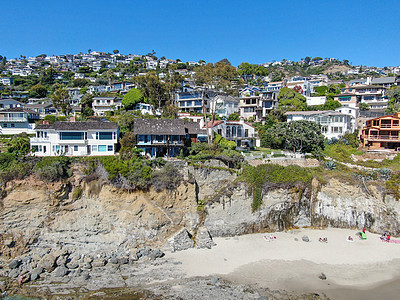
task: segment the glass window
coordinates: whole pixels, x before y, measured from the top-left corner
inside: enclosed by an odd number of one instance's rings
[[[92,151],[95,152],[97,151],[97,145],[92,145]]]
[[[84,140],[84,132],[60,132],[60,140]]]
[[[74,151],[78,151],[78,146],[76,145],[74,145]]]
[[[100,132],[98,133],[99,137],[98,139],[101,140],[112,140],[113,138],[112,132]]]
[[[9,124],[4,123],[3,126],[5,128],[9,127],[7,125]]]
[[[113,146],[112,145],[108,145],[107,149],[108,147],[108,151],[113,151]]]
[[[105,145],[99,145],[98,147],[98,151],[101,152],[106,152],[107,150],[107,146]]]
[[[13,124],[12,122],[11,127],[14,128],[15,126],[14,122]]]

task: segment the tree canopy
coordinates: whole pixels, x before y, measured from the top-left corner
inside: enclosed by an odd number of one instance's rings
[[[65,87],[61,87],[56,90],[52,96],[53,103],[54,107],[60,110],[61,110],[64,115],[68,115],[71,111],[70,98],[71,98],[68,91]]]
[[[141,90],[135,88],[131,88],[128,93],[123,96],[122,103],[123,105],[126,110],[130,110],[134,108],[136,104],[140,103],[141,102],[145,102],[145,99]]]
[[[141,91],[142,91],[143,95],[154,107],[161,108],[162,102],[166,100],[168,96],[167,93],[167,89],[165,83],[161,82],[157,76],[153,74],[147,74],[144,76],[136,76],[134,79]]]
[[[297,152],[317,152],[324,149],[324,137],[321,132],[321,128],[319,124],[311,121],[303,120],[293,121],[286,123],[278,123],[267,129],[265,133],[266,137],[267,146],[276,149],[285,149]]]
[[[44,98],[48,95],[47,94],[48,91],[46,87],[40,84],[35,84],[37,85],[32,86],[30,90],[29,91],[29,96],[32,98]]]
[[[400,87],[392,87],[392,88],[386,91],[386,95],[389,99],[388,103],[388,107],[386,111],[389,113],[394,113],[400,111]]]
[[[289,88],[285,87],[282,87],[278,95],[279,107],[284,109],[288,111],[298,111],[305,110],[307,106],[305,97],[299,93]]]

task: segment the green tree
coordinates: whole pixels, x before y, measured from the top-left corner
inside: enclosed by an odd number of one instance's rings
[[[135,114],[132,112],[121,112],[121,114],[118,119],[117,122],[117,123],[120,128],[121,135],[122,134],[124,134],[128,132],[133,130],[133,126],[135,118]]]
[[[230,114],[227,119],[229,121],[239,121],[240,119],[240,117],[238,113],[236,112],[231,114]]]
[[[29,91],[29,96],[32,98],[44,98],[48,95],[47,94],[48,91],[46,87],[40,84],[35,84],[37,85],[32,86],[30,90]]]
[[[83,78],[78,78],[74,79],[72,83],[73,83],[73,87],[86,87],[84,86],[88,85],[89,81]]]
[[[370,109],[370,108],[369,104],[362,102],[360,103],[359,104],[359,110],[361,111],[365,111]]]
[[[54,107],[62,111],[62,112],[65,116],[69,115],[72,109],[71,110],[70,100],[71,98],[68,91],[65,87],[60,87],[53,93],[52,98]]]
[[[124,107],[126,110],[130,110],[134,108],[136,104],[137,104],[141,102],[145,102],[145,100],[142,92],[141,91],[141,90],[134,88],[133,88],[129,90],[127,94],[125,94],[122,100],[122,103]]]
[[[282,87],[278,96],[279,108],[282,108],[288,111],[298,111],[305,110],[307,106],[306,103],[306,98],[302,95],[293,90],[286,87]]]
[[[54,83],[54,77],[57,73],[53,68],[49,68],[47,69],[45,69],[41,74],[40,73],[39,80],[42,85],[50,85]]]
[[[161,108],[162,104],[168,97],[167,92],[167,88],[165,83],[161,82],[157,76],[153,74],[147,74],[144,76],[136,76],[134,80],[142,92],[144,97],[153,105],[153,107]]]
[[[288,123],[279,123],[266,130],[266,140],[270,143],[266,146],[277,149],[284,149],[291,150],[295,152],[310,152],[314,153],[323,150],[324,146],[324,137],[321,132],[321,128],[319,124],[311,121],[300,120],[298,121],[292,121]]]
[[[386,96],[387,96],[389,100],[388,103],[388,107],[386,111],[389,113],[394,113],[400,111],[400,87],[394,86],[393,87],[386,91]]]
[[[337,108],[341,107],[341,103],[339,101],[331,99],[327,99],[324,105],[323,106],[323,110],[335,110]]]
[[[17,135],[16,135],[7,142],[7,152],[12,153],[25,155],[29,153],[30,151],[30,140],[27,134],[25,133],[21,133]]]
[[[164,107],[162,113],[161,118],[166,119],[177,119],[178,115],[178,108],[172,103],[168,101]]]

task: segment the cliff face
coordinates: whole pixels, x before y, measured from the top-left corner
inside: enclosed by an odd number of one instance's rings
[[[323,186],[314,180],[311,186],[302,191],[292,188],[284,188],[265,191],[260,209],[253,213],[251,208],[252,198],[245,184],[234,182],[236,175],[224,170],[204,168],[184,167],[182,171],[185,179],[176,191],[131,192],[123,191],[104,183],[99,179],[87,182],[76,176],[70,183],[49,184],[31,179],[9,183],[6,190],[6,196],[0,201],[0,252],[5,256],[15,256],[33,248],[51,248],[61,243],[66,247],[76,249],[83,253],[121,251],[148,245],[165,246],[166,239],[183,227],[187,228],[190,233],[195,235],[198,227],[204,224],[213,236],[222,236],[306,226],[327,226],[357,228],[364,227],[377,232],[388,230],[394,234],[399,234],[399,203],[381,192],[373,186],[369,186],[370,194],[365,194],[362,188],[332,179]],[[77,193],[72,192],[79,186],[82,190],[82,196],[73,198]]]

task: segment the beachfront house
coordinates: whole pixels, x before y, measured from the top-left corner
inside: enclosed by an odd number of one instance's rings
[[[109,121],[93,119],[86,121],[78,121],[77,123],[73,117],[70,121],[61,122],[57,121],[51,124],[45,121],[41,124],[37,125],[34,131],[37,136],[30,138],[31,148],[36,156],[56,156],[60,155],[75,156],[97,156],[114,155],[118,141],[119,131],[119,127],[114,123]]]
[[[260,140],[256,131],[254,127],[247,123],[242,120],[240,121],[214,121],[214,125],[212,122],[208,122],[208,128],[213,131],[220,135],[227,140],[234,141],[239,148],[260,147]]]
[[[185,141],[200,142],[198,141],[207,140],[207,136],[206,131],[200,129],[199,123],[191,122],[186,122],[182,119],[134,119],[134,128],[133,132],[136,136],[136,147],[142,149],[145,153],[147,155],[151,157],[173,157],[178,156],[185,145]]]

